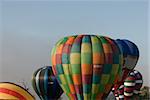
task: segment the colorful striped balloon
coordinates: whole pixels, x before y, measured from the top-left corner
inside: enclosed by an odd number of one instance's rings
[[[59,81],[60,84],[62,88],[67,95],[70,99],[74,100],[78,99],[79,100],[85,99],[83,100],[99,99],[106,98],[112,87],[114,83],[118,81],[121,77],[122,71],[122,64],[123,56],[120,52],[120,50],[116,44],[113,40],[107,37],[102,36],[90,35],[77,35],[75,36],[71,36],[63,38],[57,42],[55,47],[53,48],[52,53],[52,67],[55,75]]]
[[[133,76],[129,76],[125,79],[124,84],[124,95],[128,97],[134,96],[133,95],[133,91],[135,87],[135,77]]]
[[[137,63],[139,56],[139,51],[137,46],[132,42],[128,40],[122,39],[124,40],[118,39],[114,42],[116,42],[120,49],[122,54],[123,54],[123,60],[124,58],[123,67],[122,80],[116,84],[115,83],[113,92],[115,95],[115,91],[118,91],[119,87],[124,83],[124,81],[128,75],[135,67]]]
[[[129,76],[133,76],[135,79],[135,84],[133,92],[135,94],[139,94],[141,88],[143,84],[143,80],[142,76],[140,72],[136,70],[132,70],[134,71],[130,72]]]
[[[132,70],[127,77],[124,82],[118,89],[119,90],[114,91],[115,96],[117,100],[125,100],[123,99],[128,100],[132,99],[130,98],[134,98],[134,97],[137,93],[138,95],[142,86],[143,82],[142,76],[139,71],[135,70]]]
[[[22,87],[16,84],[9,82],[0,82],[0,100],[35,100],[35,98],[26,90]]]
[[[59,98],[63,92],[56,79],[52,71],[52,67],[50,66],[45,66],[47,67],[43,67],[39,69],[36,71],[35,72],[33,75],[32,81],[32,85],[35,91],[40,98],[42,100],[55,100]]]

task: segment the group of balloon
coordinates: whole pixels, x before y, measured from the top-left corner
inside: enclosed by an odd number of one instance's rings
[[[34,72],[32,80],[32,84],[33,88],[41,100],[55,100],[59,99],[64,92],[70,100],[101,100],[106,99],[110,92],[112,92],[117,100],[127,100],[131,98],[135,95],[138,95],[142,86],[143,82],[142,76],[140,72],[134,69],[137,63],[139,56],[139,51],[136,45],[132,42],[128,40],[124,39],[117,39],[115,40],[105,36],[93,35],[76,35],[72,36],[65,37],[59,40],[53,48],[51,54],[51,60],[52,64],[51,66],[47,66],[40,68]],[[30,100],[35,100],[34,96],[22,87],[13,83],[9,82],[0,82],[0,99],[5,99],[5,98],[9,99]]]

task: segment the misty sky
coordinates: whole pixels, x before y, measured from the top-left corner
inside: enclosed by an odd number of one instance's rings
[[[91,34],[104,35],[116,39],[118,38],[123,39],[128,39],[134,42],[139,47],[140,53],[140,57],[136,69],[140,71],[143,75],[145,85],[150,85],[149,81],[148,72],[150,72],[148,60],[148,1],[144,0],[139,0],[135,1],[131,0],[115,1],[111,0],[107,1],[71,1],[47,1],[49,0],[43,1],[4,1],[0,3],[2,8],[1,10],[2,24],[1,44],[2,44],[1,50],[0,81],[10,81],[15,82],[20,84],[23,80],[27,82],[30,88],[31,86],[31,80],[33,72],[37,69],[43,66],[51,65],[50,58],[51,49],[57,41],[61,38],[65,36],[84,33]]]

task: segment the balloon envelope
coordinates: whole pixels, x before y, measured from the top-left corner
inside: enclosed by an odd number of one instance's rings
[[[136,70],[132,70],[134,71],[131,71],[127,78],[125,79],[124,84],[124,95],[127,96],[129,96],[127,95],[131,93],[132,94],[139,94],[140,88],[142,87],[143,81],[142,76],[140,72]],[[130,84],[133,84],[133,86],[130,86]],[[133,95],[128,95],[131,96]],[[131,77],[133,78],[130,78]],[[134,88],[131,88],[132,87]]]
[[[35,100],[33,96],[26,90],[22,87],[16,84],[9,82],[0,82],[0,99],[7,100],[5,99],[9,100],[7,99],[12,100],[12,99],[15,100]]]
[[[128,40],[123,39],[121,40],[122,39],[119,39],[115,40],[115,41],[120,49],[122,54],[123,54],[123,68],[122,77],[121,81],[114,85],[113,91],[115,95],[115,90],[116,92],[119,88],[121,86],[128,75],[135,67],[137,63],[139,56],[139,51],[137,46],[132,42]]]
[[[133,98],[134,98],[135,95],[133,94],[139,94],[140,92],[141,86],[142,88],[143,81],[142,76],[140,72],[136,70],[132,70],[121,85],[120,86],[115,92],[115,96],[117,100],[121,100],[126,99],[124,100],[128,99],[126,100]]]
[[[107,37],[92,35],[78,35],[74,36],[71,36],[63,38],[59,41],[56,44],[52,51],[52,67],[55,75],[59,81],[60,84],[62,88],[67,95],[70,99],[85,99],[83,100],[89,99],[87,100],[95,99],[99,99],[106,98],[111,89],[113,84],[119,80],[121,76],[122,66],[122,55],[120,52],[120,50],[116,44],[113,40]]]
[[[137,46],[132,42],[128,40],[123,39],[121,40],[122,39],[117,39],[116,42],[120,49],[123,54],[123,56],[124,62],[123,67],[129,69],[129,70],[133,70],[137,63],[139,56],[139,51]]]
[[[35,91],[40,98],[42,100],[54,100],[59,98],[63,92],[56,79],[52,71],[52,67],[50,66],[45,66],[47,67],[43,67],[39,69],[36,71],[35,72],[33,75],[32,81],[32,85]]]

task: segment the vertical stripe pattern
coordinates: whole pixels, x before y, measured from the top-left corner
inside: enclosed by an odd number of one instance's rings
[[[58,99],[61,95],[63,92],[56,79],[52,71],[52,67],[51,66],[48,66],[40,68],[38,70],[34,72],[32,80],[32,85],[35,91],[41,100],[49,100]]]
[[[78,99],[79,100],[92,100],[106,98],[112,87],[114,83],[115,83],[120,79],[121,79],[122,68],[122,64],[123,56],[118,46],[115,42],[115,41],[107,37],[102,36],[90,35],[75,35],[77,36],[72,36],[66,37],[57,42],[55,46],[52,50],[51,56],[52,58],[52,67],[55,75],[59,81],[59,83],[62,88],[66,94],[69,98],[69,99],[74,100]]]

